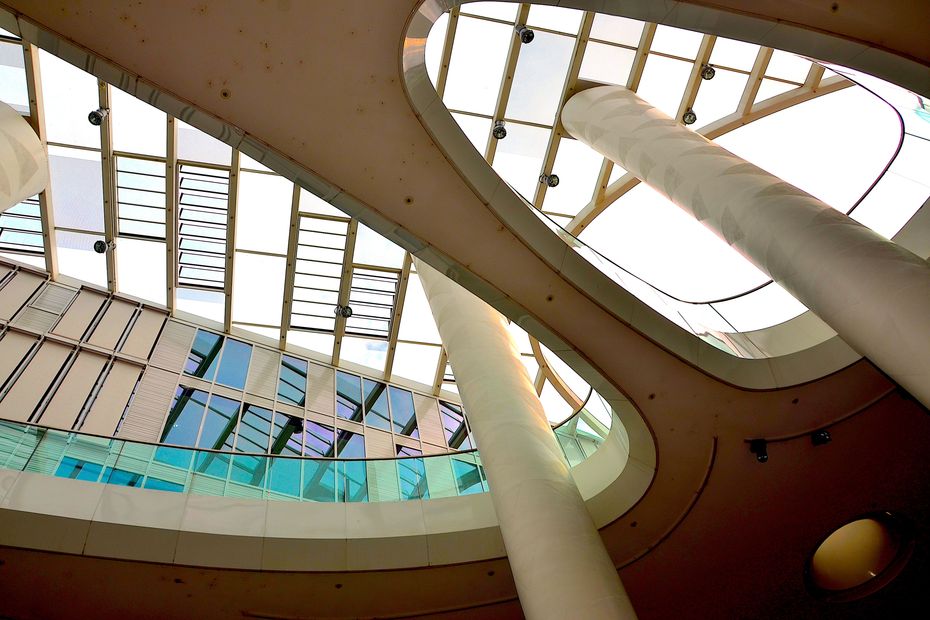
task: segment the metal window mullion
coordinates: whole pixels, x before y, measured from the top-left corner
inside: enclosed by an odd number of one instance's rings
[[[455,37],[460,10],[457,6],[450,11],[449,18],[441,55],[436,87],[439,98],[442,99],[448,77],[449,66]]]
[[[352,218],[348,226],[343,266],[337,303],[340,306],[347,306],[350,294],[353,268],[353,261],[358,225],[358,218]],[[342,342],[345,332],[346,318],[341,315],[336,316],[334,331],[334,341],[332,357],[332,366],[338,366]]]
[[[448,361],[448,356],[444,347],[442,346],[434,377],[432,393],[435,397],[439,395],[444,381],[445,372]]]
[[[24,64],[26,76],[26,81],[30,112],[30,122],[43,145],[47,146],[47,134],[45,122],[44,101],[42,90],[38,51],[37,47],[23,41]],[[49,178],[49,183],[43,191],[39,193],[39,208],[42,225],[43,246],[46,270],[53,281],[58,279],[58,265],[56,231],[54,225],[54,215],[51,182]]]
[[[741,95],[737,110],[739,114],[745,116],[751,111],[754,102],[759,90],[773,52],[772,48],[761,47],[757,55],[745,87]]]
[[[227,218],[224,287],[225,304],[224,309],[224,332],[229,333],[231,329],[232,315],[233,285],[233,277],[236,234],[236,215],[238,203],[239,174],[240,166],[240,154],[238,150],[233,149],[231,165],[229,172],[229,189],[227,201]]]
[[[291,313],[293,305],[297,262],[297,250],[300,227],[300,214],[299,210],[300,188],[295,184],[293,188],[288,243],[282,312],[279,336],[279,349],[284,350],[286,346],[287,333],[291,323]]]
[[[648,21],[644,26],[627,81],[626,88],[636,93],[638,89],[655,34],[657,25]]]
[[[484,155],[487,162],[493,164],[498,141],[492,135],[494,121],[500,120],[504,118],[513,84],[513,79],[522,43],[520,38],[514,30],[511,34],[510,46],[507,53],[505,65],[491,121],[491,126],[488,131]],[[530,5],[523,2],[519,8],[516,18],[515,24],[525,24],[528,17]]]
[[[104,237],[109,247],[105,253],[107,274],[108,290],[115,293],[118,289],[117,268],[117,250],[114,244],[117,234],[117,211],[115,190],[116,184],[116,171],[115,158],[113,154],[112,114],[107,114],[100,125],[102,174]],[[111,108],[110,93],[110,86],[105,82],[98,80],[98,102],[100,107],[107,110]]]
[[[693,63],[691,72],[680,102],[678,110],[676,114],[675,119],[680,121],[685,112],[694,105],[700,88],[704,80],[701,75],[703,66],[708,63],[717,37],[710,35],[704,35],[701,42],[695,59]]]
[[[585,12],[582,18],[581,24],[561,94],[559,113],[567,100],[575,93],[578,77],[593,23],[595,14],[591,12]],[[551,130],[540,174],[551,174],[562,136],[566,134],[557,115]],[[542,209],[548,187],[546,183],[537,183],[533,203],[538,209]]]
[[[825,72],[825,67],[815,62],[811,66],[811,67],[805,79],[804,87],[811,90],[816,90],[819,86]]]
[[[177,292],[179,267],[178,260],[178,232],[179,228],[178,215],[179,211],[177,203],[179,195],[178,186],[177,139],[177,120],[168,114],[166,129],[166,146],[165,209],[166,270],[166,305],[171,316],[174,316],[177,303]]]

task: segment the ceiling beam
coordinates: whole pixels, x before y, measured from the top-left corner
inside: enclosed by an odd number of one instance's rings
[[[717,37],[710,35],[704,35],[698,50],[697,55],[692,65],[692,68],[676,114],[675,119],[680,122],[685,112],[694,105],[700,88],[704,81],[701,75],[702,71],[704,65],[708,64]]]
[[[638,90],[657,27],[655,23],[647,22],[644,25],[627,81],[626,88],[634,92]]]
[[[171,315],[175,314],[177,302],[178,259],[179,255],[178,240],[178,197],[179,193],[178,182],[177,141],[177,121],[172,115],[167,115],[166,134],[166,188],[165,201],[166,277],[166,305]]]
[[[437,365],[432,388],[432,395],[437,396],[440,394],[444,380],[445,371],[448,361],[448,355],[444,347],[441,347],[441,350]]]
[[[118,212],[116,192],[116,162],[113,152],[112,119],[112,113],[108,113],[100,124],[102,173],[104,237],[109,247],[105,253],[108,291],[118,292],[117,261],[117,250],[115,243],[118,231]],[[105,82],[98,79],[98,103],[100,108],[111,111],[110,86]]]
[[[229,173],[229,184],[227,210],[226,250],[224,276],[224,332],[228,334],[231,330],[232,316],[234,261],[236,242],[236,218],[238,205],[240,162],[240,152],[233,148],[231,165]]]
[[[348,306],[350,297],[355,247],[359,222],[357,218],[351,218],[348,227],[339,291],[337,301],[338,305],[344,307]],[[346,318],[341,315],[337,315],[334,330],[334,341],[331,362],[333,366],[339,366],[342,342],[345,335]]]
[[[392,316],[391,325],[388,341],[389,342],[384,371],[384,378],[389,381],[391,377],[399,332],[399,328],[401,320],[412,263],[412,258],[409,252],[404,254],[405,256],[403,264]]]
[[[460,10],[458,6],[450,11],[441,56],[440,63],[436,86],[437,93],[440,99],[443,97],[448,76],[450,61],[456,33]]]
[[[741,95],[737,108],[737,113],[741,115],[748,114],[754,103],[766,71],[773,52],[772,48],[762,47],[758,52],[745,87]]]
[[[286,268],[279,338],[279,349],[285,350],[287,341],[287,336],[290,326],[293,303],[297,258],[296,256],[300,225],[299,203],[300,197],[300,188],[296,183],[293,187],[287,252],[286,259]]]

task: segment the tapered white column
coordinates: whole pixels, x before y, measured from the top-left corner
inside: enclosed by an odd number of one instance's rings
[[[631,604],[582,499],[503,317],[488,305],[419,260],[416,265],[437,326],[455,373],[456,382],[482,459],[520,600],[527,619],[611,619],[636,617]]]
[[[604,86],[582,91],[566,102],[560,119],[569,133],[644,181],[691,214],[766,273],[835,330],[852,347],[873,362],[925,405],[930,407],[930,264],[810,195],[689,130],[622,87]]]
[[[12,108],[4,103],[0,102],[0,211],[4,211],[8,208],[44,190],[49,183],[49,175],[46,151],[36,133],[24,118]]]

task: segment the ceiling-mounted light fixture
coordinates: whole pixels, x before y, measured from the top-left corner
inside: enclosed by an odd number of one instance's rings
[[[337,304],[334,308],[334,313],[337,317],[340,316],[344,318],[348,318],[352,316],[353,312],[352,308],[349,305],[343,306]]]
[[[525,24],[520,24],[515,26],[515,32],[519,35],[520,39],[523,44],[528,44],[534,40],[535,35],[534,31],[528,28]]]
[[[542,174],[539,178],[539,182],[544,184],[551,188],[557,187],[560,181],[559,176],[549,173],[551,174]]]
[[[759,463],[765,463],[768,461],[767,442],[765,439],[758,438],[760,439],[754,439],[750,441],[750,452],[756,455],[756,458]]]
[[[825,445],[831,442],[832,438],[829,432],[825,429],[820,429],[813,432],[810,436],[812,445],[815,446],[820,446]]]
[[[703,64],[701,70],[701,78],[705,80],[709,80],[713,79],[716,73],[715,69],[712,65],[708,64]]]
[[[496,120],[494,124],[492,131],[492,136],[497,140],[504,139],[507,135],[507,131],[503,120]]]
[[[94,242],[93,247],[94,252],[101,254],[105,254],[108,250],[111,251],[115,249],[116,245],[114,241],[107,242],[103,240],[98,240]]]
[[[697,115],[692,108],[688,108],[685,112],[682,117],[682,122],[686,125],[691,125],[695,123],[697,119]]]
[[[88,120],[92,125],[96,126],[100,126],[108,114],[108,109],[102,107],[92,111],[88,115]]]

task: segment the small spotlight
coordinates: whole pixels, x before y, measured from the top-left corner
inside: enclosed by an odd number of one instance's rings
[[[825,429],[820,429],[813,432],[810,436],[812,445],[816,446],[820,446],[825,445],[831,442],[832,438],[829,432]]]
[[[109,250],[115,249],[115,242],[113,241],[107,242],[103,240],[98,240],[94,242],[93,247],[94,252],[101,254],[105,254]]]
[[[507,131],[503,120],[495,121],[492,131],[492,136],[497,140],[504,139],[507,135]]]
[[[558,176],[554,174],[542,174],[539,178],[539,182],[547,185],[548,187],[553,188],[559,185],[560,180]]]
[[[528,28],[525,25],[521,24],[515,27],[515,32],[519,35],[520,39],[523,44],[528,44],[534,40],[535,35],[534,31]]]
[[[701,69],[701,75],[702,79],[706,80],[710,80],[714,78],[716,73],[715,69],[712,65],[708,64],[704,64]]]
[[[350,318],[353,314],[353,309],[349,306],[342,306],[337,304],[334,308],[334,313],[336,316],[340,316],[344,318]]]
[[[690,125],[694,124],[697,120],[697,116],[695,112],[694,112],[692,108],[688,108],[682,116],[682,120],[685,125]]]
[[[108,109],[104,108],[99,108],[92,111],[88,114],[88,120],[92,125],[96,126],[100,126],[108,114]]]
[[[765,439],[754,439],[750,441],[750,453],[755,454],[758,462],[765,463],[768,461],[767,442]]]

